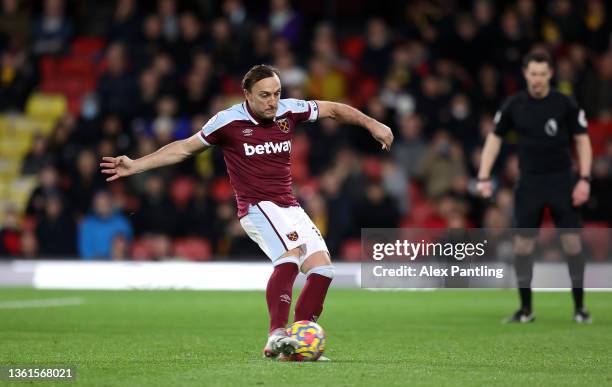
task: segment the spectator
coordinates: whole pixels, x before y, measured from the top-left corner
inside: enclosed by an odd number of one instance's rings
[[[39,172],[39,185],[35,188],[30,197],[27,205],[26,214],[35,216],[37,218],[44,215],[45,211],[47,198],[51,196],[61,194],[61,190],[59,184],[59,177],[57,169],[51,165],[45,165]]]
[[[112,43],[107,50],[106,57],[108,65],[108,69],[101,77],[98,83],[98,87],[97,92],[102,104],[102,112],[111,113],[129,115],[135,108],[136,87],[134,77],[129,73],[127,60],[124,45],[120,43]]]
[[[68,48],[69,42],[73,32],[73,27],[72,22],[65,16],[65,4],[63,0],[45,0],[43,3],[43,12],[40,18],[36,20],[33,26],[32,37],[32,51],[35,55],[58,54],[65,52]]]
[[[422,130],[423,124],[419,114],[406,114],[400,120],[400,135],[392,149],[392,154],[399,168],[404,171],[405,176],[409,178],[414,175],[424,156],[425,156],[427,147],[422,137]]]
[[[18,110],[22,109],[31,90],[34,84],[35,72],[30,61],[27,60],[27,53],[19,46],[14,50],[6,50],[0,54],[0,73],[3,75],[0,78],[0,111],[7,110]]]
[[[290,0],[271,0],[270,5],[269,25],[272,32],[286,39],[292,45],[297,45],[299,41],[301,29],[301,19],[298,13],[296,13],[291,7]]]
[[[102,176],[98,171],[98,166],[96,154],[91,149],[84,149],[79,154],[76,163],[76,168],[72,174],[70,203],[77,216],[84,216],[91,206],[93,197],[96,192],[105,187],[105,183]]]
[[[15,257],[19,256],[21,253],[21,235],[22,233],[19,226],[19,218],[16,208],[8,207],[5,212],[2,226],[0,230],[0,258]]]
[[[385,191],[382,185],[378,183],[372,183],[367,187],[365,197],[359,205],[357,209],[357,225],[361,228],[394,228],[399,226],[400,214],[397,205],[389,195]]]
[[[29,231],[25,231],[21,234],[20,243],[21,257],[27,259],[32,259],[38,257],[38,243],[36,237],[33,232],[28,230]]]
[[[142,23],[142,18],[138,9],[136,0],[117,0],[116,5],[111,23],[109,27],[109,40],[122,42],[131,50],[137,46],[140,35],[140,31]]]
[[[46,199],[45,213],[40,219],[35,230],[39,249],[39,256],[46,258],[70,258],[76,256],[76,224],[70,213],[64,207],[62,199],[59,195],[53,195]]]
[[[42,135],[38,134],[34,136],[34,137],[31,149],[23,161],[21,173],[24,175],[35,175],[45,166],[53,163],[53,156],[48,152],[45,139]]]
[[[19,0],[3,0],[2,2],[0,14],[0,50],[5,49],[13,49],[16,47],[22,47],[29,43],[30,31],[30,18],[29,14],[23,5]]]
[[[137,234],[161,234],[174,236],[177,222],[176,215],[176,210],[167,193],[165,187],[164,182],[159,175],[151,175],[146,182],[146,189],[145,193],[140,199],[141,205],[135,220]]]
[[[176,0],[158,0],[158,15],[160,16],[162,25],[162,32],[165,39],[170,42],[174,42],[178,40],[180,32],[180,20],[178,15],[177,2]]]
[[[126,218],[114,209],[110,194],[105,191],[100,191],[94,196],[93,207],[93,211],[83,219],[79,227],[78,234],[78,248],[81,259],[88,260],[101,259],[106,260],[110,259],[114,239],[120,235],[130,241],[132,237],[132,228]]]
[[[612,104],[612,50],[601,57],[598,64],[596,73],[590,73],[584,85],[586,92],[585,108],[589,117],[596,117],[605,112],[611,110]]]
[[[448,132],[443,131],[439,131],[434,137],[431,144],[428,149],[427,153],[417,171],[417,176],[424,181],[425,190],[428,196],[434,198],[439,197],[450,192],[452,185],[453,178],[458,175],[466,175],[464,163],[462,147],[457,143],[451,140]]]
[[[375,18],[368,21],[366,36],[367,44],[363,56],[363,65],[364,69],[367,74],[381,78],[387,73],[391,61],[391,57],[393,50],[393,46],[389,38],[389,34],[385,22],[379,18]]]
[[[191,12],[183,12],[180,17],[180,36],[176,45],[175,43],[174,57],[179,59],[179,67],[182,69],[187,69],[191,63],[193,56],[205,47],[205,42],[200,23],[196,15]]]

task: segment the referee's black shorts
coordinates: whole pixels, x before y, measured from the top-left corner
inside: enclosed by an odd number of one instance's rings
[[[514,220],[515,228],[525,229],[538,229],[541,224],[545,207],[549,207],[556,228],[578,228],[582,227],[581,217],[579,208],[572,206],[572,192],[578,178],[570,171],[564,171],[555,173],[540,175],[532,175],[522,174],[515,189]],[[530,234],[529,230],[524,230],[524,234]]]

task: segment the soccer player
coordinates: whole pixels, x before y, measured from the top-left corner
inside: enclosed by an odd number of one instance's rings
[[[548,54],[543,52],[532,52],[523,59],[523,73],[527,83],[527,89],[512,96],[504,103],[494,118],[495,130],[488,135],[483,149],[477,187],[482,196],[486,198],[492,196],[491,171],[501,146],[502,138],[513,128],[518,134],[518,149],[520,176],[515,192],[514,217],[515,227],[521,229],[514,241],[516,257],[515,263],[521,306],[506,322],[533,322],[531,283],[533,271],[533,252],[535,244],[535,231],[541,224],[543,212],[546,205],[550,210],[556,227],[560,229],[562,249],[567,256],[575,309],[574,320],[579,323],[591,323],[591,318],[584,306],[583,280],[585,265],[580,236],[576,229],[582,226],[578,207],[587,202],[590,192],[592,153],[585,114],[572,99],[550,88],[550,81],[553,74],[552,60]],[[579,177],[571,172],[572,162],[569,151],[574,142],[578,158]]]
[[[266,288],[266,297],[270,321],[268,341],[264,349],[264,356],[272,358],[293,353],[298,342],[289,338],[285,330],[288,321],[294,281],[299,270],[308,277],[296,304],[294,319],[315,321],[320,317],[328,288],[334,276],[334,270],[327,247],[319,231],[293,195],[290,162],[292,134],[296,124],[328,117],[343,123],[361,126],[367,129],[384,150],[389,150],[394,138],[389,127],[345,104],[326,101],[306,101],[294,99],[281,99],[281,84],[278,70],[268,65],[258,65],[251,68],[243,78],[242,85],[245,101],[216,114],[194,135],[186,139],[173,142],[146,156],[133,160],[126,156],[104,157],[101,163],[102,173],[111,175],[106,181],[111,181],[155,168],[178,163],[212,146],[221,147],[236,198],[240,222],[244,230],[272,261],[274,268]]]

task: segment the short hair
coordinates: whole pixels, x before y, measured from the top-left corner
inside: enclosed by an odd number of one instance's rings
[[[551,57],[549,53],[545,51],[533,51],[524,56],[522,66],[523,64],[523,68],[527,68],[530,62],[534,62],[541,63],[546,62],[551,69],[553,66],[553,62]]]
[[[272,66],[264,64],[260,64],[252,67],[244,76],[242,82],[242,88],[248,91],[251,91],[252,86],[257,82],[263,79],[275,76],[281,77],[279,70]]]

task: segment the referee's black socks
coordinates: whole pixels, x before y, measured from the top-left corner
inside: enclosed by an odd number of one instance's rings
[[[517,254],[515,257],[515,268],[521,305],[521,309],[526,312],[530,312],[532,309],[532,300],[531,283],[533,275],[533,258],[531,254]]]
[[[567,254],[569,271],[572,287],[572,294],[576,311],[577,310],[581,310],[584,305],[584,283],[585,259],[583,253],[573,255]]]

